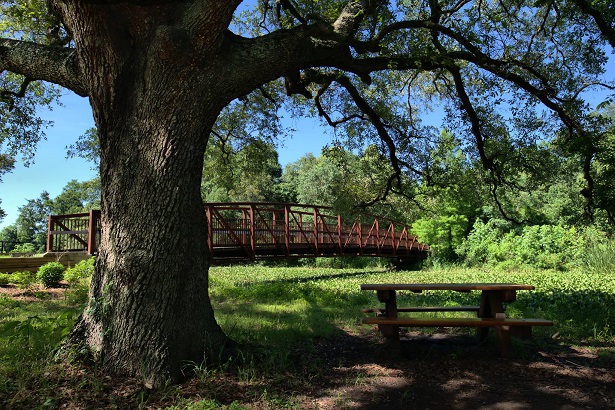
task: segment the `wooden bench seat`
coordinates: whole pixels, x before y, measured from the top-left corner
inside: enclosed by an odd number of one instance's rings
[[[390,325],[406,327],[485,327],[508,326],[552,326],[554,322],[544,319],[522,318],[438,318],[426,318],[404,317],[393,318],[383,317],[366,317],[362,319],[364,324]]]
[[[525,318],[507,318],[501,313],[502,317],[490,318],[480,318],[476,317],[466,318],[450,318],[443,317],[429,318],[403,317],[391,318],[382,316],[376,317],[365,317],[361,320],[363,324],[373,324],[377,325],[382,333],[390,340],[399,342],[399,327],[474,327],[482,329],[479,334],[482,341],[487,337],[487,330],[491,327],[495,328],[499,341],[501,354],[505,357],[509,356],[512,336],[525,339],[532,336],[532,326],[552,326],[553,322],[545,319]]]
[[[480,308],[479,306],[420,306],[418,307],[401,307],[397,308],[397,312],[444,312],[463,311],[478,312]],[[374,313],[383,314],[387,311],[383,308],[365,308],[360,310],[363,313]]]

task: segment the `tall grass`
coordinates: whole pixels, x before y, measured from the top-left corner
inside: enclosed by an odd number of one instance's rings
[[[585,233],[585,239],[583,245],[583,251],[580,258],[580,266],[588,272],[603,274],[610,274],[615,272],[615,241],[611,238],[606,237],[603,233],[596,230],[588,230]]]

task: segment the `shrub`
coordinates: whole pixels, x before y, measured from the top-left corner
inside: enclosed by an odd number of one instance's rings
[[[21,272],[15,272],[10,275],[9,282],[14,284],[20,289],[24,289],[28,288],[33,285],[36,281],[36,277],[33,273],[26,271]]]
[[[0,286],[5,286],[9,284],[10,282],[11,275],[9,274],[0,273]]]
[[[36,249],[34,244],[30,243],[23,243],[25,244],[20,244],[14,247],[12,251],[12,253],[21,253],[27,255],[33,255],[36,253]]]
[[[463,258],[464,263],[470,266],[479,266],[485,264],[494,264],[494,259],[499,253],[498,245],[502,237],[502,231],[492,222],[485,223],[478,219],[474,224],[472,231],[470,233],[456,249],[456,253]]]
[[[82,279],[87,278],[92,276],[94,269],[95,258],[93,257],[86,260],[81,261],[73,267],[67,269],[64,273],[64,279],[68,282],[70,286],[74,286],[78,284]]]
[[[588,227],[581,234],[578,249],[582,250],[577,257],[577,265],[590,273],[611,274],[615,269],[615,240],[609,237],[603,232],[593,227]]]
[[[42,283],[44,287],[48,288],[53,287],[57,287],[59,283],[63,278],[65,267],[61,263],[57,262],[49,262],[39,268],[36,276],[37,276],[38,281]]]
[[[577,230],[573,227],[550,225],[543,225],[527,226],[504,234],[504,230],[491,220],[486,224],[479,220],[475,223],[472,231],[456,251],[464,259],[464,263],[469,266],[490,266],[504,269],[532,267],[542,269],[554,269],[563,270],[572,265],[576,257],[579,238]]]

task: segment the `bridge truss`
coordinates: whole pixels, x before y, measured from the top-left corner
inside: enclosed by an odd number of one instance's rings
[[[313,205],[278,203],[204,203],[208,221],[208,248],[213,264],[225,264],[247,261],[306,257],[361,256],[388,257],[402,261],[414,261],[426,258],[429,247],[419,242],[417,237],[410,234],[408,226],[392,220],[360,213],[351,223],[345,223],[340,215],[331,215],[331,208]],[[53,215],[49,217],[47,252],[84,251],[94,255],[97,251],[100,235],[100,211],[91,211],[90,213],[66,215]]]

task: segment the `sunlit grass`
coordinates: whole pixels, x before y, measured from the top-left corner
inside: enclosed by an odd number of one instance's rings
[[[580,270],[568,272],[538,270],[502,271],[456,268],[434,270],[389,272],[385,270],[375,270],[288,268],[247,267],[215,268],[211,271],[211,293],[219,319],[224,327],[232,326],[235,331],[244,326],[240,333],[259,334],[255,329],[270,329],[271,311],[278,312],[274,315],[278,328],[293,327],[297,330],[309,323],[318,324],[313,332],[305,327],[305,334],[322,336],[318,332],[327,332],[332,328],[360,322],[359,308],[381,306],[374,291],[360,291],[360,285],[364,283],[481,283],[497,282],[530,284],[536,288],[532,291],[518,291],[516,302],[508,305],[507,314],[512,317],[534,317],[554,320],[554,328],[536,329],[540,333],[557,333],[564,338],[600,342],[614,339],[615,315],[615,275],[587,273]],[[400,293],[397,304],[410,306],[477,305],[480,292],[427,291],[421,294]],[[288,333],[278,332],[285,337]],[[244,321],[241,316],[250,318]]]

